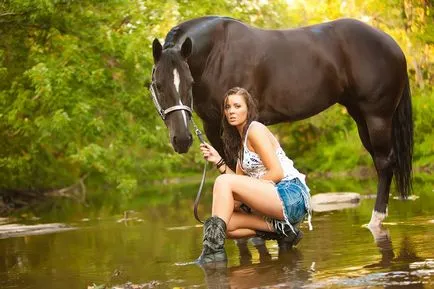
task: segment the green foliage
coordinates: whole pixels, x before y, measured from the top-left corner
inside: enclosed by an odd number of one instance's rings
[[[1,111],[0,125],[2,137],[0,158],[1,168],[0,180],[3,188],[26,189],[40,189],[65,186],[88,173],[104,176],[104,181],[115,184],[123,193],[136,189],[137,181],[132,172],[141,170],[137,155],[144,154],[142,150],[158,146],[165,155],[171,147],[162,144],[162,139],[166,137],[166,132],[161,130],[155,134],[156,120],[152,109],[144,98],[143,77],[147,71],[139,65],[143,58],[133,56],[129,49],[131,35],[127,26],[128,7],[121,1],[88,1],[77,3],[73,1],[48,1],[30,2],[23,1],[11,3],[6,9],[18,16],[5,24],[2,32],[10,36],[1,46],[3,63],[0,76],[9,80],[8,85],[4,84],[0,97]],[[17,63],[25,64],[18,70]],[[130,150],[139,146],[140,150]],[[157,151],[156,159],[160,157]]]
[[[432,90],[427,90],[417,91],[417,95],[413,99],[414,116],[415,126],[415,150],[414,154],[415,162],[415,166],[424,170],[432,171],[434,168],[434,91]]]
[[[433,119],[434,95],[430,89],[433,79],[433,36],[434,26],[432,6],[416,0],[352,1],[272,1],[254,0],[206,1],[108,0],[104,1],[42,0],[0,1],[0,189],[37,190],[65,187],[88,175],[88,182],[95,180],[108,185],[125,195],[130,195],[151,180],[200,171],[203,160],[196,144],[187,155],[175,154],[169,142],[167,129],[155,112],[146,86],[149,82],[152,63],[151,43],[155,37],[162,40],[170,28],[183,21],[205,15],[227,15],[262,28],[287,28],[327,21],[339,17],[355,17],[380,28],[393,36],[406,53],[414,92],[415,129],[416,133],[415,164],[424,168],[433,168]],[[370,157],[359,142],[356,125],[342,107],[336,106],[313,118],[290,125],[279,125],[274,128],[290,156],[296,159],[297,165],[306,171],[341,171],[371,165]]]

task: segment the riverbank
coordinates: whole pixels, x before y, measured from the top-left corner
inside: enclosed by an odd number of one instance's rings
[[[139,185],[139,189],[134,193],[127,197],[121,194],[116,193],[116,188],[109,188],[103,185],[90,185],[84,189],[87,191],[86,199],[78,198],[74,195],[62,194],[64,195],[55,194],[25,194],[3,195],[0,199],[0,217],[6,217],[17,214],[45,203],[52,203],[58,200],[71,200],[72,202],[86,206],[89,201],[95,203],[101,203],[101,198],[105,199],[110,198],[114,202],[120,202],[140,196],[145,196],[152,199],[154,203],[161,203],[157,199],[166,199],[169,197],[161,194],[161,187],[168,187],[175,188],[179,186],[189,186],[191,189],[189,193],[193,198],[196,193],[202,177],[202,173],[189,172],[181,175],[179,174],[165,175],[164,178],[154,176],[149,178],[149,180]],[[313,194],[320,192],[339,191],[358,191],[362,189],[357,187],[356,183],[362,181],[370,181],[375,183],[377,178],[375,170],[370,167],[359,167],[351,171],[333,172],[311,172],[306,174],[308,182]],[[434,172],[428,168],[414,168],[414,179],[420,179],[427,181],[434,182]],[[208,169],[206,176],[205,186],[212,186],[213,181],[218,175],[214,169]],[[342,187],[330,187],[328,183],[334,184],[337,182],[342,183]],[[168,200],[161,200],[162,204]],[[316,184],[319,180],[320,184]]]

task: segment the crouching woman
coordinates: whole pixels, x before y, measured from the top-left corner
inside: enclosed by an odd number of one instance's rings
[[[286,244],[290,246],[297,244],[303,235],[297,227],[307,214],[311,230],[310,218],[311,214],[309,189],[305,182],[305,176],[293,167],[293,161],[288,158],[275,137],[266,126],[257,121],[257,110],[253,98],[244,88],[234,87],[226,93],[223,104],[222,128],[223,132],[222,137],[226,160],[237,160],[235,172],[230,169],[216,150],[210,144],[201,144],[201,151],[205,159],[214,163],[221,174],[215,181],[213,189],[212,216],[204,223],[203,251],[197,262],[202,264],[212,262],[227,261],[224,245],[225,237],[233,239],[256,236],[266,239],[274,239],[278,241],[280,246]],[[252,210],[252,214],[238,209],[240,204]]]

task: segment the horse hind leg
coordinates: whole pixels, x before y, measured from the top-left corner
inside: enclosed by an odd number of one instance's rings
[[[373,211],[369,225],[369,228],[378,227],[387,215],[387,208],[390,185],[393,174],[391,159],[391,125],[383,119],[369,119],[369,127],[362,112],[357,107],[351,106],[346,106],[349,113],[355,121],[357,125],[359,136],[363,145],[370,154],[374,162],[376,168],[378,179],[377,195],[375,207]]]
[[[392,121],[387,118],[383,118],[375,117],[363,114],[359,108],[355,106],[347,106],[348,111],[357,124],[359,135],[363,145],[369,152],[374,162],[378,178],[377,195],[376,201],[369,226],[371,228],[375,227],[379,228],[382,222],[387,215],[387,207],[389,196],[390,186],[393,175],[393,161],[392,136]]]
[[[373,158],[373,151],[369,136],[369,134],[365,119],[364,119],[363,115],[359,109],[355,107],[351,106],[346,106],[347,110],[350,115],[355,121],[357,126],[360,139],[363,145]]]
[[[391,238],[389,232],[381,226],[381,221],[386,217],[387,213],[387,200],[378,197],[379,193],[383,196],[384,185],[378,186],[378,187],[376,208],[381,207],[381,203],[386,202],[386,206],[385,213],[381,213],[375,209],[373,211],[370,222],[368,228],[371,232],[374,238],[377,245],[380,249],[380,252],[383,252],[385,248],[392,248]],[[355,121],[357,125],[359,136],[361,140],[363,145],[367,150],[370,154],[375,163],[374,147],[371,143],[368,126],[363,115],[359,109],[355,107],[347,106],[347,109],[349,113]],[[391,180],[386,178],[382,184],[389,182],[389,186],[391,181]],[[378,150],[379,143],[376,143],[376,150]],[[389,192],[387,189],[385,193],[388,197]],[[380,181],[380,175],[378,175],[379,179]]]
[[[378,178],[377,195],[375,205],[369,225],[370,229],[381,227],[381,224],[387,215],[387,209],[389,198],[390,187],[393,176],[393,172],[395,160],[392,139],[392,118],[370,116],[366,118],[366,123],[368,131],[370,142],[372,149],[372,155],[377,173]]]

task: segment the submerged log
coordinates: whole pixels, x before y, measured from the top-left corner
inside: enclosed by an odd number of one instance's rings
[[[12,211],[30,206],[35,203],[41,202],[48,199],[48,198],[59,197],[72,199],[86,205],[86,195],[87,193],[84,181],[90,175],[87,174],[80,178],[76,183],[64,188],[56,189],[43,189],[35,190],[13,189],[0,189],[0,216],[6,216]]]
[[[356,207],[359,205],[361,196],[357,193],[351,192],[343,192],[339,193],[322,193],[312,196],[312,207],[313,211],[318,212],[324,212],[328,211],[339,210]]]
[[[69,226],[65,224],[57,223],[52,223],[50,224],[26,225],[16,224],[12,224],[0,225],[0,239],[4,239],[6,238],[23,236],[34,235],[44,234],[65,231],[77,229],[76,228]]]

